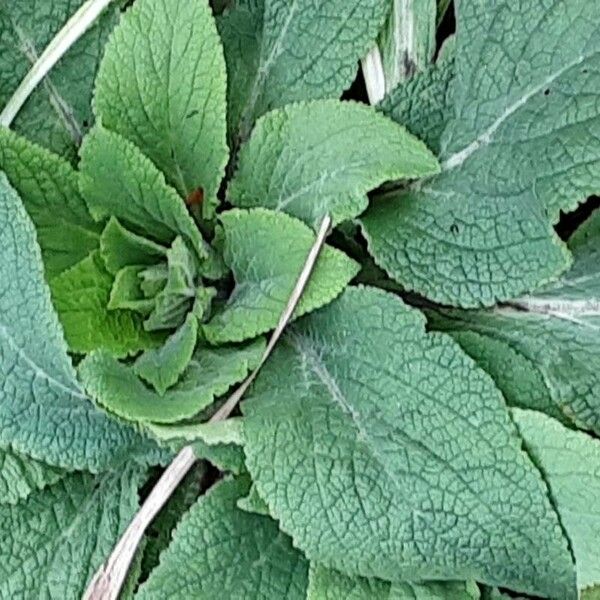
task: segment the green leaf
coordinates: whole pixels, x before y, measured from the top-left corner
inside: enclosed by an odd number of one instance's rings
[[[491,380],[446,335],[425,333],[425,318],[392,295],[375,288],[348,288],[337,301],[292,326],[259,375],[250,398],[243,403],[246,464],[259,493],[282,528],[310,558],[349,574],[393,580],[446,579],[455,580],[472,579],[530,593],[571,598],[575,590],[575,573],[567,544],[542,479],[523,451],[501,396]]]
[[[232,269],[236,285],[225,307],[202,327],[207,340],[214,344],[242,341],[264,333],[275,327],[293,289],[315,239],[314,233],[303,223],[285,214],[260,208],[251,210],[232,210],[220,215],[224,233],[224,258],[227,265]],[[358,265],[337,249],[324,246],[307,286],[294,314],[297,317],[326,304],[335,298],[358,271]]]
[[[84,354],[102,348],[117,356],[125,356],[157,345],[161,338],[145,331],[141,317],[127,310],[109,310],[108,305],[114,278],[105,270],[100,254],[96,251],[79,263],[52,280],[50,284],[53,304],[63,328],[66,341],[72,352]]]
[[[134,368],[118,361],[107,353],[100,351],[89,354],[79,365],[79,374],[88,393],[100,404],[115,414],[127,419],[144,422],[170,423],[192,417],[211,404],[215,398],[223,394],[233,385],[244,379],[248,372],[258,364],[264,344],[264,340],[258,340],[241,347],[211,348],[199,345],[192,359],[178,382],[161,395],[148,387],[136,376]]]
[[[589,587],[600,586],[600,548],[597,543],[600,538],[600,441],[591,437],[584,433],[570,430],[552,418],[537,412],[514,409],[513,416],[525,443],[527,450],[544,475],[550,489],[552,497],[563,526],[569,538],[576,563],[578,588],[582,590]]]
[[[381,53],[382,65],[385,78],[385,88],[388,93],[402,82],[409,79],[429,66],[436,49],[436,15],[437,11],[436,0],[392,0],[392,9],[378,39],[378,47]]]
[[[577,231],[567,243],[574,256],[574,266],[562,278],[531,295],[518,298],[509,305],[500,306],[488,311],[467,311],[449,310],[431,314],[433,325],[437,328],[450,331],[471,331],[509,347],[530,362],[541,375],[541,389],[537,394],[550,396],[554,405],[551,415],[560,415],[579,427],[600,433],[600,341],[597,334],[600,323],[600,211],[596,211]],[[513,388],[510,399],[513,405],[540,409],[544,407],[529,404],[527,389],[520,390],[518,385]],[[497,371],[502,360],[502,353],[496,357],[490,356]],[[474,348],[478,355],[482,351]]]
[[[398,123],[405,126],[411,133],[423,141],[436,153],[440,152],[441,138],[445,127],[452,117],[452,89],[451,85],[454,77],[454,60],[440,61],[403,83],[390,92],[379,105],[380,110],[386,115]]]
[[[197,340],[197,319],[190,313],[181,327],[165,341],[164,345],[159,348],[145,351],[134,363],[134,370],[135,374],[153,386],[160,395],[164,394],[167,389],[175,384],[190,362]]]
[[[97,79],[94,104],[96,114],[100,117],[104,126],[119,133],[133,142],[152,160],[184,197],[200,187],[204,192],[204,210],[215,211],[216,195],[228,158],[226,139],[226,76],[223,52],[208,0],[137,0],[123,17],[108,43]]]
[[[110,273],[115,274],[121,269],[128,266],[151,266],[166,258],[167,249],[142,236],[137,235],[121,225],[117,219],[111,217],[103,230],[100,240],[100,246],[101,254],[107,269]]]
[[[531,291],[557,278],[569,265],[569,255],[552,228],[561,211],[568,211],[600,188],[600,105],[595,99],[599,82],[600,12],[592,3],[552,3],[542,6],[535,0],[525,0],[516,6],[509,0],[494,2],[479,0],[457,4],[455,76],[452,87],[453,117],[443,132],[440,155],[443,174],[386,202],[375,202],[373,211],[363,221],[375,261],[403,285],[437,302],[465,307],[487,306]]]
[[[128,465],[116,473],[106,473],[95,478],[88,474],[75,473],[66,477],[47,489],[33,493],[28,499],[15,506],[0,506],[0,532],[3,542],[0,548],[0,597],[13,599],[52,598],[79,600],[94,572],[108,556],[138,507],[138,488],[143,480],[143,472]]]
[[[480,596],[477,585],[473,582],[436,582],[420,584],[416,583],[402,582],[391,583],[383,580],[346,576],[339,572],[311,562],[309,574],[309,585],[307,595],[307,600],[478,600]]]
[[[73,469],[88,469],[94,472],[133,458],[151,462],[165,458],[154,443],[133,429],[111,418],[96,408],[82,392],[69,359],[61,328],[52,307],[49,290],[44,281],[42,261],[36,242],[34,228],[16,194],[9,186],[5,176],[0,173],[0,246],[3,250],[0,268],[0,381],[4,382],[0,390],[0,446],[56,466]]]
[[[264,501],[259,495],[256,486],[252,485],[247,496],[239,499],[237,503],[237,507],[247,512],[255,513],[261,515],[270,516],[267,504]]]
[[[354,217],[364,211],[368,204],[367,192],[388,180],[416,178],[434,174],[440,169],[437,161],[424,145],[405,130],[376,112],[373,108],[356,103],[327,100],[293,105],[269,113],[259,120],[249,141],[241,148],[237,172],[228,189],[228,198],[234,205],[246,208],[261,206],[286,212],[317,228],[325,214],[330,214],[334,224]]]
[[[33,492],[55,483],[65,474],[59,469],[49,466],[42,462],[36,461],[12,451],[0,449],[0,505],[7,504],[14,504],[26,498]]]
[[[335,0],[325,3],[317,3],[307,0],[282,3],[266,0],[241,0],[219,18],[218,24],[224,47],[228,74],[228,114],[230,133],[242,141],[247,138],[256,119],[270,110],[296,101],[339,97],[355,78],[358,60],[365,55],[374,41],[387,14],[389,3],[385,0]]]
[[[245,512],[236,507],[237,500],[247,493],[249,486],[245,479],[232,480],[228,479],[216,485],[191,508],[176,528],[171,545],[161,556],[160,565],[154,570],[146,583],[142,585],[136,599],[141,600],[165,599],[184,600],[189,598],[212,600],[216,597],[257,599],[262,598],[284,598],[288,600],[305,600],[308,566],[303,556],[293,547],[289,538],[279,531],[276,522],[267,517]]]
[[[97,126],[85,139],[81,149],[81,190],[95,219],[99,220],[109,217],[116,217],[127,227],[131,227],[134,231],[148,236],[156,242],[170,244],[178,234],[183,237],[201,261],[207,257],[206,245],[198,229],[189,215],[183,202],[174,189],[167,185],[163,175],[137,147],[120,136]]]
[[[94,24],[69,50],[54,67],[32,94],[17,116],[13,124],[14,131],[73,161],[84,133],[93,122],[91,103],[93,83],[105,42],[119,15],[119,3],[115,2],[98,18]],[[0,109],[5,105],[34,63],[57,33],[85,0],[55,0],[41,4],[33,0],[0,3]]]
[[[37,238],[40,245],[47,277],[51,278],[81,261],[92,251],[98,247],[100,227],[91,217],[86,204],[79,192],[77,174],[67,162],[58,156],[18,136],[4,128],[0,128],[0,170],[4,171],[14,189],[18,192],[29,216],[36,226]]]

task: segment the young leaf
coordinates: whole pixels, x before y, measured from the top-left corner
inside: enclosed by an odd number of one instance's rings
[[[59,469],[31,459],[12,451],[0,449],[0,505],[7,504],[15,504],[26,498],[33,492],[55,483],[64,476],[64,472]]]
[[[554,503],[570,541],[576,562],[578,588],[582,590],[600,585],[600,548],[597,543],[600,538],[600,441],[580,432],[573,431],[563,426],[557,421],[538,412],[514,409],[513,416],[525,443],[527,449],[535,463],[539,466],[549,486]]]
[[[543,480],[523,451],[501,396],[491,380],[445,335],[425,333],[425,318],[392,295],[372,288],[350,288],[338,300],[293,326],[258,377],[251,398],[243,403],[246,464],[259,492],[282,527],[309,558],[350,574],[391,580],[472,579],[530,593],[575,598],[575,571],[566,541]]]
[[[217,20],[223,42],[229,77],[228,94],[230,132],[242,141],[247,138],[256,119],[270,110],[296,101],[339,97],[344,90],[349,87],[356,74],[358,60],[364,56],[374,41],[386,16],[389,4],[386,0],[335,0],[317,3],[305,0],[283,3],[266,0],[241,0]]]
[[[94,25],[67,52],[32,94],[15,119],[13,127],[16,132],[46,147],[72,161],[76,158],[77,149],[85,132],[93,121],[91,106],[92,88],[96,72],[108,34],[118,20],[119,8],[118,3],[114,3],[98,19]],[[4,106],[41,53],[84,0],[54,0],[40,4],[31,1],[21,2],[4,2],[0,4],[0,109]]]
[[[201,261],[207,257],[206,243],[187,211],[183,201],[171,187],[167,185],[163,175],[135,145],[115,133],[97,127],[85,137],[81,150],[81,190],[95,219],[99,220],[108,217],[116,217],[123,225],[132,227],[136,233],[142,233],[157,242],[170,244],[178,234],[183,237]]]
[[[233,385],[244,379],[248,372],[257,365],[265,342],[262,339],[241,347],[224,347],[215,349],[203,346],[199,346],[178,382],[163,394],[157,393],[145,385],[135,374],[135,368],[119,362],[107,353],[101,351],[92,353],[83,360],[79,367],[79,374],[88,393],[101,405],[105,407],[113,413],[128,419],[144,422],[171,423],[192,417],[211,404],[216,397],[223,394]]]
[[[175,384],[190,362],[197,340],[197,320],[193,314],[188,314],[184,324],[166,340],[164,345],[159,348],[145,351],[134,363],[134,370],[135,374],[153,386],[160,395],[164,394],[167,389]]]
[[[381,580],[346,576],[339,572],[311,562],[309,573],[309,585],[307,595],[307,600],[338,600],[342,598],[354,600],[478,600],[480,596],[478,588],[475,582],[435,582],[422,584],[405,582],[389,582]]]
[[[441,139],[444,129],[452,116],[452,89],[451,84],[454,77],[454,60],[440,61],[397,87],[386,96],[379,105],[379,109],[386,115],[398,123],[405,126],[411,133],[423,141],[436,153],[440,152]]]
[[[453,117],[443,132],[440,156],[443,173],[419,188],[384,202],[374,202],[372,212],[363,218],[370,249],[379,265],[407,288],[419,292],[434,301],[466,307],[486,306],[529,292],[553,280],[570,265],[568,253],[551,227],[562,211],[572,210],[579,202],[600,189],[600,106],[597,101],[600,12],[593,3],[552,3],[542,6],[535,0],[525,0],[516,7],[508,0],[493,2],[478,1],[457,3],[456,72],[453,85]]]
[[[79,600],[96,568],[101,564],[138,508],[138,488],[145,474],[136,467],[128,466],[115,473],[106,473],[95,478],[88,474],[76,473],[65,477],[47,489],[35,492],[16,506],[0,506],[0,532],[3,542],[0,546],[0,598],[59,598],[69,600]]]
[[[184,198],[200,187],[204,193],[204,204],[214,211],[216,195],[228,158],[226,139],[226,76],[223,52],[208,0],[137,0],[123,17],[107,45],[96,83],[94,107],[104,126],[119,133],[133,142],[151,159]]]
[[[114,278],[107,272],[97,250],[89,256],[51,281],[50,286],[53,303],[64,331],[65,338],[71,352],[84,354],[97,349],[104,349],[116,356],[125,356],[147,348],[153,347],[160,343],[161,337],[145,331],[142,318],[128,310],[109,310],[108,305]]]
[[[580,427],[600,433],[600,341],[597,334],[600,323],[600,211],[596,211],[577,231],[570,239],[568,245],[574,256],[574,266],[560,280],[543,288],[534,294],[516,299],[511,305],[501,306],[489,311],[444,311],[430,314],[435,328],[451,331],[472,331],[506,345],[529,361],[540,372],[542,389],[539,393],[549,395],[561,417]],[[513,405],[541,409],[526,402],[527,391],[516,386],[510,399]],[[495,357],[496,366],[502,359],[502,353]]]
[[[174,531],[172,543],[162,555],[159,566],[154,570],[146,583],[142,585],[137,596],[138,600],[161,600],[166,597],[176,600],[185,600],[192,597],[198,600],[211,600],[217,597],[234,598],[284,598],[288,600],[305,600],[308,566],[303,556],[293,547],[289,538],[280,532],[275,521],[267,517],[245,512],[236,507],[237,500],[247,493],[249,486],[246,479],[228,479],[217,484],[190,509]]]
[[[0,448],[13,450],[49,464],[70,469],[87,469],[96,472],[129,458],[137,458],[150,462],[157,461],[164,457],[155,444],[133,429],[113,419],[96,408],[83,393],[75,377],[57,317],[52,308],[49,290],[44,281],[41,255],[36,243],[34,228],[16,194],[9,185],[4,175],[0,173],[0,246],[3,250],[0,266],[0,379],[4,383],[0,389]]]
[[[207,340],[213,344],[242,341],[264,333],[274,328],[286,304],[314,240],[314,233],[303,223],[285,214],[259,208],[251,210],[232,210],[220,215],[224,233],[224,260],[233,271],[236,286],[224,308],[202,327]],[[326,246],[321,253],[306,289],[295,312],[295,318],[333,300],[358,271],[358,265],[338,250]]]
[[[80,262],[91,252],[98,247],[101,226],[92,219],[85,202],[78,189],[78,177],[70,164],[58,156],[34,144],[4,128],[0,128],[0,170],[4,171],[12,186],[19,194],[29,216],[34,223],[44,262],[46,277],[51,278]]]
[[[354,217],[364,211],[368,204],[367,192],[388,180],[414,178],[435,174],[439,168],[437,161],[425,146],[401,127],[379,114],[372,108],[356,103],[327,100],[293,105],[269,113],[259,120],[249,141],[241,148],[237,172],[228,189],[228,198],[234,205],[246,208],[260,206],[289,213],[316,228],[325,214],[330,214],[334,224]]]

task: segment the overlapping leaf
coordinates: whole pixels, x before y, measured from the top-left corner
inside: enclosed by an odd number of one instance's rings
[[[228,156],[226,141],[226,76],[223,52],[208,0],[138,0],[123,17],[108,43],[97,79],[94,104],[96,112],[106,127],[119,133],[135,143],[164,173],[168,181],[185,197],[199,188],[203,189],[207,206],[214,210],[216,195]]]
[[[289,213],[316,228],[325,214],[330,214],[335,224],[354,217],[363,212],[368,203],[367,192],[388,180],[415,178],[435,174],[439,168],[436,160],[423,144],[398,125],[376,113],[373,109],[360,104],[327,100],[293,105],[269,113],[259,120],[248,143],[243,146],[240,152],[237,172],[228,189],[228,198],[234,205],[246,208],[260,206]]]
[[[133,429],[113,419],[95,407],[83,393],[76,379],[57,317],[52,308],[49,291],[44,281],[42,261],[36,242],[34,228],[16,194],[9,186],[5,176],[0,173],[0,247],[2,251],[0,271],[0,446],[57,466],[98,471],[130,457],[154,462],[162,456],[156,445]]]
[[[447,336],[425,333],[425,318],[388,293],[368,288],[348,288],[338,300],[295,325],[260,373],[250,398],[243,403],[246,463],[259,492],[282,527],[309,558],[349,574],[386,579],[472,579],[537,594],[569,598],[575,596],[575,573],[567,542],[541,476],[524,452],[501,396],[489,378]]]
[[[211,600],[217,597],[266,598],[285,598],[289,600],[305,600],[308,566],[302,554],[294,549],[289,538],[279,531],[276,523],[271,518],[246,512],[237,508],[236,503],[247,491],[249,486],[245,478],[220,482],[194,505],[176,528],[171,545],[161,556],[161,562],[135,597],[139,600],[163,599],[184,600],[190,598]]]
[[[456,74],[452,86],[453,114],[443,133],[440,152],[442,175],[382,202],[377,202],[363,221],[371,250],[377,262],[404,286],[439,302],[467,307],[486,306],[529,292],[559,276],[569,265],[569,254],[552,229],[560,210],[570,210],[600,187],[600,113],[597,100],[600,42],[597,33],[600,22],[600,13],[593,3],[551,3],[542,7],[536,0],[528,0],[516,6],[508,0],[490,3],[480,0],[457,3]]]

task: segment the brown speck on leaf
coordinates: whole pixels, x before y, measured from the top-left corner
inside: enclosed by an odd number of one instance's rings
[[[185,202],[187,206],[201,205],[203,201],[204,197],[204,193],[202,188],[198,188],[191,192],[187,197]]]

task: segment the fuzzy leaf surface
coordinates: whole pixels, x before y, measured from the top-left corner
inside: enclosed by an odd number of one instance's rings
[[[228,158],[226,139],[226,72],[222,47],[208,0],[137,0],[124,16],[107,44],[96,83],[94,107],[104,126],[119,133],[137,145],[165,175],[168,181],[184,198],[199,187],[204,191],[205,202],[214,208],[217,192]]]
[[[477,0],[457,3],[455,77],[452,86],[453,112],[442,136],[440,150],[441,174],[418,187],[374,204],[363,222],[371,251],[377,263],[404,286],[438,302],[463,307],[487,306],[530,292],[558,277],[570,265],[570,255],[552,228],[561,210],[568,211],[600,188],[600,107],[597,91],[600,80],[600,12],[595,4],[527,1],[515,5],[511,0],[493,2]]]
[[[51,303],[50,293],[44,279],[41,255],[35,239],[35,230],[17,195],[9,185],[5,176],[0,173],[0,246],[2,250],[0,269],[0,446],[63,468],[99,471],[128,458],[140,458],[151,462],[162,456],[155,444],[133,429],[115,420],[95,407],[81,389],[70,361],[60,325]]]
[[[230,210],[220,216],[224,234],[224,260],[233,272],[236,285],[223,309],[202,327],[207,340],[214,344],[242,341],[264,333],[275,327],[293,289],[315,239],[314,233],[302,222],[285,214],[261,208],[249,210]],[[358,265],[337,249],[326,246],[322,250],[308,284],[293,316],[298,317],[331,301],[340,293],[358,271]]]
[[[575,573],[567,543],[542,478],[523,450],[502,398],[491,379],[472,362],[448,336],[426,333],[424,315],[405,306],[396,296],[375,289],[349,287],[337,301],[292,326],[259,375],[250,398],[243,403],[246,464],[261,497],[267,502],[271,513],[308,558],[350,574],[389,580],[418,579],[478,580],[536,594],[575,598]]]
[[[368,204],[367,192],[389,180],[417,178],[437,173],[439,168],[437,160],[423,144],[394,122],[377,113],[374,109],[358,103],[326,100],[292,105],[270,112],[258,121],[250,139],[241,149],[238,162],[238,170],[228,189],[228,198],[234,205],[245,208],[260,206],[285,212],[302,220],[316,229],[325,214],[330,214],[335,224],[354,217],[363,212]]]

